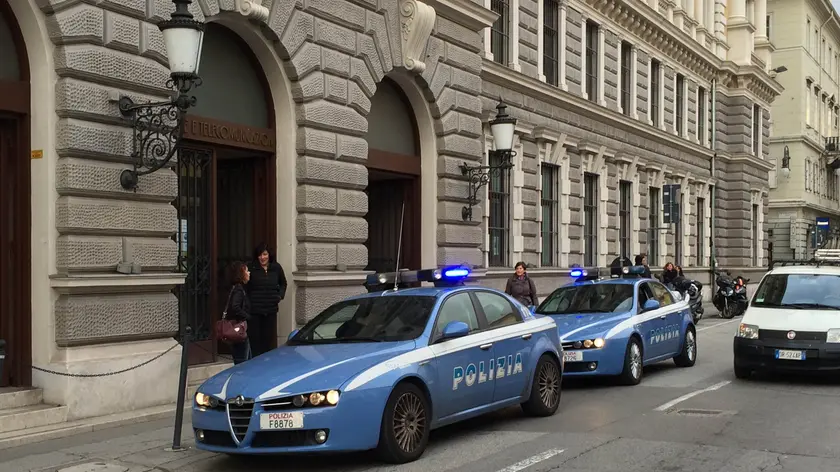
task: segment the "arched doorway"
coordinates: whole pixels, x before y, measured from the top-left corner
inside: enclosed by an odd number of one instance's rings
[[[0,386],[28,386],[31,382],[31,344],[30,255],[30,166],[29,160],[30,96],[29,72],[26,48],[19,27],[7,2],[0,2],[0,338],[6,342],[6,360],[0,380]]]
[[[213,325],[225,308],[228,291],[227,269],[233,261],[249,262],[256,244],[267,242],[276,254],[276,197],[274,109],[267,81],[258,61],[246,43],[232,31],[217,23],[208,23],[201,56],[202,85],[194,91],[198,101],[185,121],[184,143],[178,155],[179,197],[176,203],[180,225],[178,237],[180,269],[188,274],[179,294],[181,321],[193,327],[197,348],[188,353],[192,365],[216,361],[218,353],[229,354],[229,347],[214,340]]]
[[[368,116],[368,131],[367,138],[369,150],[367,164],[369,174],[367,191],[369,205],[366,218],[368,225],[368,261],[367,270],[380,271],[394,271],[398,264],[400,268],[420,269],[421,255],[420,223],[421,217],[421,187],[420,183],[421,167],[419,133],[410,102],[396,83],[386,77],[379,85],[371,101],[371,110]]]

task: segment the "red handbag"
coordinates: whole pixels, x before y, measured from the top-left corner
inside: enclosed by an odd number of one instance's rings
[[[215,325],[215,330],[216,338],[226,343],[233,344],[237,344],[247,340],[247,321],[244,320],[238,321],[227,319],[227,313],[233,291],[236,287],[234,287],[229,294],[225,309],[222,315],[222,319],[218,320]]]

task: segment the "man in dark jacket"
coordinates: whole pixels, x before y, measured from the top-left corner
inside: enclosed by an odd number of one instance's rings
[[[646,278],[652,278],[652,276],[649,266],[648,268],[647,256],[643,254],[640,254],[635,257],[635,265],[640,267],[640,265],[645,267],[645,271],[642,275]]]
[[[257,246],[254,252],[254,259],[249,265],[250,279],[246,287],[250,303],[251,313],[248,329],[248,333],[253,357],[258,356],[275,348],[277,339],[277,315],[280,301],[285,297],[287,283],[283,269],[274,259],[267,245],[263,243]]]

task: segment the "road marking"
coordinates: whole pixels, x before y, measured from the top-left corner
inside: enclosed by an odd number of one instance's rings
[[[724,322],[723,322],[697,329],[697,332],[715,328],[723,325],[727,325],[736,322],[741,321],[739,320],[732,320]]]
[[[517,472],[532,466],[564,452],[564,450],[556,449],[552,449],[533,456],[502,469],[496,472]]]
[[[654,411],[665,411],[682,402],[700,394],[712,391],[717,390],[731,383],[731,381],[723,381],[709,387],[692,392],[677,398],[655,408]]]

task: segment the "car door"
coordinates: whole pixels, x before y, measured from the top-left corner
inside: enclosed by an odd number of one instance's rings
[[[436,384],[433,388],[435,397],[433,401],[437,419],[443,418],[491,403],[493,396],[493,378],[489,373],[494,353],[493,344],[483,341],[477,308],[468,290],[451,294],[444,299],[438,311],[432,335],[430,348],[434,354],[435,370],[438,376]],[[470,334],[460,338],[442,339],[442,334],[446,325],[453,321],[462,321],[470,327]]]
[[[523,320],[520,312],[508,299],[498,294],[487,291],[475,291],[473,294],[477,300],[480,311],[479,316],[483,316],[486,326],[486,333],[492,333],[494,338],[501,337],[493,342],[493,346],[495,362],[493,403],[520,397],[524,391],[530,375],[530,370],[526,371],[525,367],[530,365],[530,358],[534,343],[533,333],[522,332]]]
[[[658,311],[663,311],[660,316],[661,324],[661,331],[659,335],[660,355],[664,356],[674,354],[679,351],[680,347],[681,315],[680,311],[676,310],[676,301],[672,293],[663,284],[652,281],[649,284],[652,290],[654,297],[660,302],[660,307]]]
[[[645,302],[650,299],[658,300],[655,296],[649,281],[638,284],[638,316],[640,327],[640,331],[643,337],[644,350],[643,354],[645,361],[662,356],[664,352],[659,335],[664,328],[666,319],[664,316],[664,310],[661,306],[659,309],[645,312],[643,309]]]

